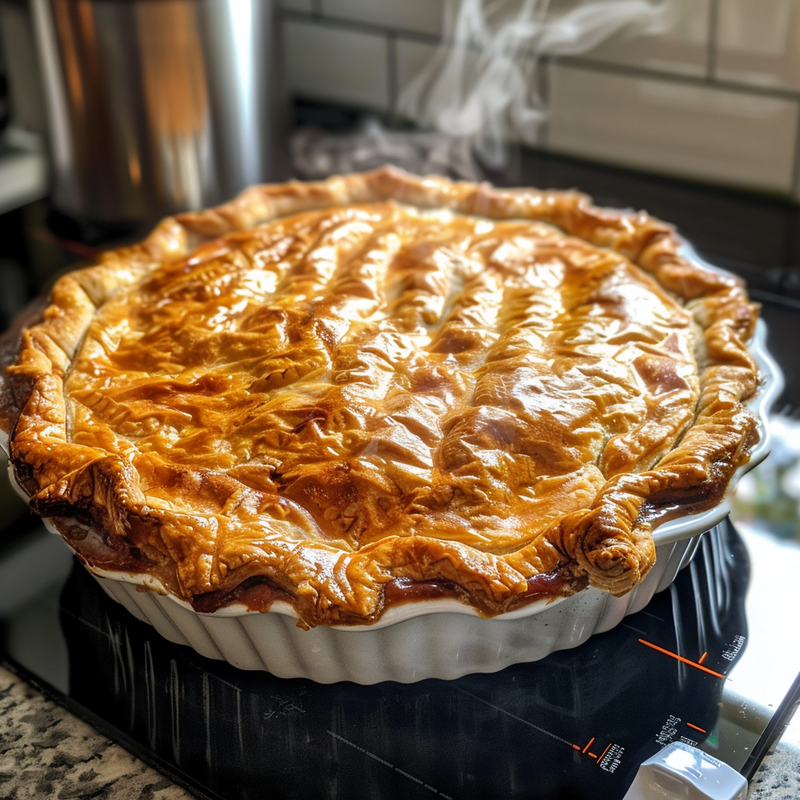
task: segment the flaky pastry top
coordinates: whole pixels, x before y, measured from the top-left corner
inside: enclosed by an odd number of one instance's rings
[[[293,604],[303,625],[372,623],[390,603],[443,595],[456,597],[488,615],[501,613],[537,597],[573,593],[588,584],[621,595],[642,581],[655,560],[652,529],[660,520],[716,504],[755,440],[755,423],[743,404],[757,390],[758,374],[746,347],[757,315],[738,280],[687,261],[671,228],[641,213],[601,210],[577,192],[498,189],[384,170],[316,182],[254,187],[224,207],[167,219],[141,244],[105,254],[98,264],[59,279],[40,321],[24,330],[5,372],[1,416],[18,482],[90,568],[152,574],[170,592],[206,611],[234,601],[265,611],[277,597]]]

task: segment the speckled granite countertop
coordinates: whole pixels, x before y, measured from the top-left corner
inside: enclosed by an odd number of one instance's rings
[[[51,700],[4,667],[0,665],[0,796],[6,800],[128,800],[188,800],[191,795]],[[800,794],[800,715],[796,715],[780,742],[766,758],[751,783],[748,800],[797,800]]]
[[[748,800],[797,800],[800,796],[800,713],[796,712],[782,738],[775,747],[765,758],[750,784]]]
[[[4,667],[0,666],[0,796],[6,800],[121,800],[187,800],[191,795],[54,702]]]

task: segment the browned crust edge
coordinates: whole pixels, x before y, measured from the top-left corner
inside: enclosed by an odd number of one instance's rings
[[[121,288],[137,284],[162,262],[182,258],[204,242],[293,213],[340,204],[392,199],[424,208],[440,208],[497,219],[530,219],[549,223],[596,245],[617,251],[654,276],[659,283],[692,310],[704,333],[708,362],[702,370],[696,422],[680,444],[650,471],[611,478],[588,510],[569,515],[524,549],[506,556],[460,552],[468,547],[453,542],[448,558],[430,564],[428,542],[414,539],[380,541],[344,558],[319,544],[313,556],[328,564],[327,576],[336,575],[334,589],[324,586],[311,563],[297,585],[282,585],[277,575],[269,575],[307,625],[375,621],[384,608],[381,587],[394,578],[451,581],[463,589],[463,598],[487,615],[498,613],[523,603],[529,577],[567,568],[573,576],[564,593],[590,584],[619,596],[640,583],[655,561],[652,510],[688,502],[694,509],[720,501],[735,469],[746,460],[755,438],[755,421],[743,405],[758,389],[758,372],[747,348],[758,313],[738,279],[705,269],[681,255],[681,243],[671,227],[640,212],[600,209],[579,192],[497,189],[487,184],[455,183],[440,177],[419,178],[389,167],[367,173],[341,176],[318,182],[255,186],[218,208],[165,218],[141,244],[107,252],[96,265],[66,275],[56,282],[40,322],[22,330],[18,348],[11,334],[1,350],[0,427],[9,437],[9,451],[18,482],[31,497],[33,510],[53,518],[67,540],[93,567],[153,572],[175,593],[192,603],[196,596],[183,592],[163,549],[146,547],[150,537],[157,536],[129,465],[94,448],[74,445],[67,441],[63,378],[97,309]],[[370,576],[371,586],[347,576]],[[103,544],[81,547],[92,536]],[[236,588],[222,583],[213,591]],[[235,479],[220,474],[221,484]],[[241,574],[238,583],[253,576]]]

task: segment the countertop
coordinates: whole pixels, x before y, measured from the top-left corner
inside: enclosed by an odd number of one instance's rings
[[[145,799],[152,800],[184,800],[192,795],[75,716],[4,666],[0,666],[0,795],[7,800],[64,800],[68,799],[117,800]],[[796,714],[778,743],[765,758],[750,784],[747,800],[796,800],[800,794],[800,715]]]
[[[63,708],[5,667],[0,665],[0,795],[7,800],[32,800],[72,798],[94,798],[105,800],[128,800],[132,798],[146,798],[154,800],[180,800],[191,797],[185,791]]]

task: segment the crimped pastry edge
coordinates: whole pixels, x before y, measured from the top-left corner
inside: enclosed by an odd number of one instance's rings
[[[724,499],[717,505],[705,511],[667,521],[653,532],[653,538],[661,563],[655,572],[651,571],[637,588],[638,596],[633,605],[626,605],[626,614],[641,609],[654,594],[667,588],[679,571],[689,563],[701,536],[722,522],[730,513],[730,496],[741,478],[763,461],[769,454],[771,447],[769,415],[784,386],[783,374],[767,349],[767,326],[759,319],[751,345],[762,379],[761,389],[748,403],[748,408],[758,422],[759,440],[751,452],[750,459],[739,467],[731,481]],[[326,626],[333,630],[365,633],[433,614],[456,614],[485,619],[475,608],[452,598],[440,598],[390,606],[373,625],[338,625]],[[173,595],[154,576],[98,569],[86,564],[87,568],[110,595],[119,601],[118,595],[107,588],[109,580],[127,584],[137,593],[140,588],[149,590],[185,610],[201,617],[229,618],[257,614],[243,604],[233,603],[211,612],[196,612],[189,603]],[[507,621],[516,620],[546,612],[568,598],[564,597],[547,598],[541,597],[493,619]],[[287,601],[276,601],[269,611],[297,621],[297,612]],[[61,535],[49,520],[44,520],[46,527],[55,535]],[[10,474],[11,482],[22,497],[26,496]],[[132,600],[126,599],[125,604],[131,606]]]
[[[739,401],[755,390],[756,374],[744,343],[752,332],[756,314],[737,279],[719,280],[681,255],[681,242],[670,227],[642,213],[597,209],[586,196],[573,192],[525,190],[496,190],[486,185],[456,184],[441,178],[417,178],[389,168],[360,175],[341,176],[310,184],[293,183],[253,188],[219,208],[167,218],[140,244],[107,253],[98,265],[64,277],[55,286],[44,322],[35,329],[36,337],[23,333],[22,361],[16,372],[28,380],[31,390],[22,403],[19,379],[10,391],[6,381],[0,429],[20,428],[14,421],[15,411],[26,424],[57,430],[59,423],[57,402],[60,376],[64,374],[96,309],[120,287],[133,284],[161,261],[185,256],[198,244],[278,216],[337,203],[392,199],[424,207],[446,207],[465,213],[476,213],[495,218],[533,218],[552,223],[599,246],[614,248],[655,276],[663,285],[681,288],[687,301],[701,306],[711,336],[709,346],[751,382],[739,395]],[[649,527],[624,518],[616,530],[601,533],[601,543],[610,537],[622,542],[630,563],[620,579],[606,580],[604,574],[593,574],[593,551],[565,548],[566,557],[573,559],[592,584],[614,594],[624,594],[640,582],[653,564],[654,554]],[[25,489],[33,494],[47,489],[24,475],[24,462],[11,441],[11,455]],[[114,510],[116,525],[130,512],[124,508]],[[739,441],[736,447],[747,447],[752,443]],[[72,448],[63,436],[63,448]],[[641,492],[639,484],[631,490]]]

